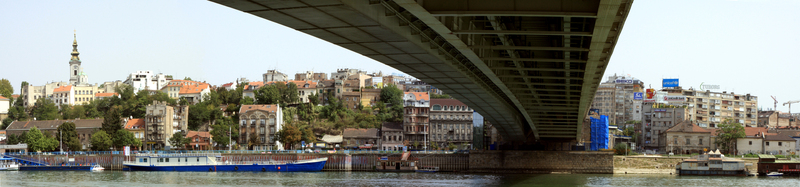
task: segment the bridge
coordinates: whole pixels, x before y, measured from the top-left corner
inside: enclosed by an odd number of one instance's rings
[[[582,133],[583,121],[606,68],[634,0],[370,0],[210,0],[219,4],[275,22],[351,50],[397,69],[437,87],[476,110],[494,125],[507,141],[521,143],[544,141],[559,142],[580,141]]]

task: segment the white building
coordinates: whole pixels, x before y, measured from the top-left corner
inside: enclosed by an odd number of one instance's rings
[[[138,71],[130,74],[124,82],[124,83],[129,85],[133,87],[135,91],[146,90],[159,90],[165,86],[168,82],[172,80],[171,76],[168,76],[161,73],[154,75],[152,71],[147,70],[143,71]]]
[[[10,106],[10,100],[11,99],[0,96],[0,120],[2,120],[8,117],[8,113]]]
[[[64,86],[57,88],[53,90],[53,98],[52,96],[53,101],[57,106],[60,105],[64,104],[69,105],[74,105],[74,100],[75,96],[74,87],[71,85],[67,85],[69,86]]]
[[[263,75],[263,82],[281,81],[282,82],[288,81],[289,79],[287,75],[276,70],[268,70],[266,74],[265,72]]]
[[[197,103],[202,101],[204,96],[210,93],[211,88],[209,84],[201,82],[192,81],[184,80],[172,80],[167,83],[162,89],[161,87],[161,92],[167,93],[170,98],[177,99],[183,98],[192,103]]]

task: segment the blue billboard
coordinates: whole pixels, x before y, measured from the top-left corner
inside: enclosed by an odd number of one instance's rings
[[[644,96],[644,93],[642,92],[634,92],[633,95],[633,99],[636,100],[643,100]]]
[[[678,87],[679,85],[679,79],[663,79],[662,83],[662,87]]]

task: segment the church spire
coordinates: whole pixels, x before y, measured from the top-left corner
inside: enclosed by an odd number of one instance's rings
[[[72,56],[71,61],[80,61],[79,56],[78,58],[79,53],[77,49],[77,46],[76,31],[73,32],[75,32],[74,35],[73,50],[71,54]]]

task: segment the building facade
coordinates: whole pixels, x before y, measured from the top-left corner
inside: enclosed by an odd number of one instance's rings
[[[168,105],[164,102],[154,101],[153,103],[146,106],[145,125],[145,143],[145,150],[158,150],[166,148],[168,146],[172,146],[168,140],[172,137],[174,133],[181,129],[176,128],[173,126],[174,108]]]
[[[687,119],[686,107],[661,104],[646,104],[643,107],[642,115],[643,113],[642,122],[640,128],[636,130],[641,133],[640,138],[640,143],[644,149],[651,150],[662,148],[666,146],[665,142],[659,141],[660,135],[667,130],[677,124]]]
[[[133,87],[135,91],[148,90],[160,90],[165,86],[166,86],[169,81],[172,81],[172,77],[162,74],[163,73],[155,74],[149,70],[145,70],[143,71],[138,71],[130,74],[124,82],[124,83],[129,85]]]
[[[287,75],[276,70],[267,70],[267,72],[262,75],[263,79],[263,82],[282,82],[289,81],[289,79]]]
[[[143,119],[136,118],[132,119],[128,119],[126,118],[124,122],[125,124],[124,129],[134,134],[134,137],[142,142],[146,142],[145,139],[145,132],[146,134],[145,127],[145,120]],[[134,150],[141,150],[141,148],[137,148]]]
[[[315,73],[312,71],[307,71],[304,73],[297,73],[295,76],[295,81],[310,81],[317,82],[319,81],[328,79],[327,74],[325,73]]]
[[[409,141],[409,145],[410,149],[423,150],[429,148],[429,139],[428,135],[430,131],[429,126],[430,98],[428,92],[405,92],[403,97],[404,105],[404,138]]]
[[[609,123],[621,125],[628,121],[640,119],[642,113],[637,113],[637,109],[641,109],[641,100],[634,100],[634,93],[640,92],[644,91],[643,82],[633,77],[619,76],[615,75],[613,76],[609,76],[606,82],[600,84],[594,98],[592,105],[592,109],[599,109],[599,114],[609,116]]]
[[[404,139],[403,122],[383,122],[381,129],[381,134],[380,149],[386,151],[401,151],[404,146]]]
[[[666,147],[659,149],[660,150],[665,150],[677,154],[682,154],[701,153],[711,147],[711,133],[710,131],[692,123],[693,122],[687,120],[679,123],[669,129],[664,134],[660,135],[661,141],[665,142]]]
[[[192,131],[188,131],[188,132],[185,137],[190,139],[190,143],[187,145],[187,149],[194,150],[211,150],[212,146],[212,135],[208,132]]]
[[[757,126],[758,120],[758,113],[757,108],[758,104],[757,97],[749,94],[739,94],[729,93],[725,91],[719,92],[712,92],[708,90],[703,91],[691,89],[683,89],[679,87],[661,89],[668,93],[668,97],[673,97],[681,101],[676,101],[673,103],[684,103],[687,107],[687,112],[690,120],[695,121],[700,127],[709,128],[716,128],[726,119],[731,118],[733,122],[748,126]]]
[[[238,141],[242,148],[246,147],[250,147],[254,150],[271,150],[275,149],[279,150],[283,150],[283,146],[280,141],[277,140],[275,134],[282,129],[283,121],[284,123],[282,109],[277,105],[241,105],[239,113],[240,117],[240,127],[239,129],[240,137]]]
[[[451,144],[459,146],[466,144],[471,144],[473,139],[473,110],[461,102],[455,99],[431,99],[430,118],[430,126],[431,128],[429,140],[432,144],[436,144],[440,148],[446,148]]]
[[[91,149],[91,135],[95,132],[101,129],[102,125],[103,119],[79,119],[77,120],[50,120],[28,121],[16,121],[11,123],[6,130],[7,135],[12,135],[19,136],[24,132],[28,132],[32,127],[36,127],[38,129],[44,134],[49,134],[55,136],[58,132],[58,127],[64,123],[71,122],[75,124],[76,129],[76,133],[83,149]],[[70,150],[73,151],[80,151],[78,150]]]
[[[380,132],[377,128],[345,128],[343,132],[343,146],[349,149],[368,150],[379,149]]]
[[[167,83],[162,89],[161,87],[161,92],[167,93],[170,98],[177,99],[185,99],[191,103],[198,103],[202,101],[204,96],[210,93],[210,84],[202,82],[191,81],[185,80],[172,80]]]

